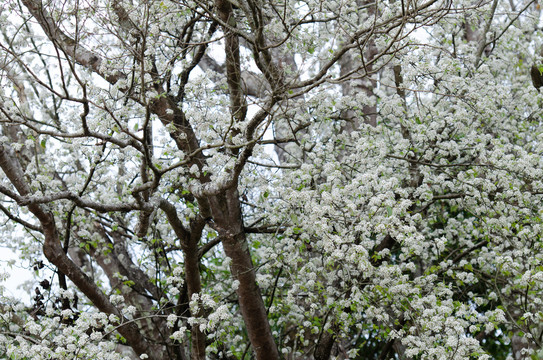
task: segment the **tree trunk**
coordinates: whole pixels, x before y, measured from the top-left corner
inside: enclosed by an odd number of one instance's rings
[[[256,283],[256,276],[243,226],[238,190],[234,187],[226,190],[224,195],[218,195],[211,200],[214,220],[220,235],[225,253],[231,260],[230,268],[233,278],[240,283],[236,290],[241,311],[247,330],[249,338],[257,359],[279,359],[278,350],[271,332],[264,303],[259,288]]]

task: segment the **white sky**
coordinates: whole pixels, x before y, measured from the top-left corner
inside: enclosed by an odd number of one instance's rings
[[[24,290],[20,287],[27,281],[32,280],[33,275],[31,270],[22,267],[17,255],[9,249],[4,247],[0,247],[0,274],[5,274],[8,278],[0,282],[0,302],[2,297],[15,298],[30,306],[32,293],[27,290]]]

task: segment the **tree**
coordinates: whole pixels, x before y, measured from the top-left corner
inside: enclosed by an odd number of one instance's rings
[[[36,270],[35,296],[31,306],[5,296],[1,299],[0,353],[10,359],[243,359],[316,358],[405,359],[528,358],[541,356],[543,271],[542,227],[543,181],[540,78],[542,38],[540,5],[533,1],[298,1],[70,0],[66,1],[8,0],[1,5],[0,184],[3,242]]]

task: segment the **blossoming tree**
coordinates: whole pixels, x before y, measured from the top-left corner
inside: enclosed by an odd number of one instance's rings
[[[536,0],[261,1],[251,0],[5,0],[0,6],[0,188],[1,244],[15,250],[22,265],[36,270],[31,305],[3,294],[0,300],[0,354],[9,359],[332,359],[491,359],[541,358],[543,331],[543,184],[542,97],[538,91],[543,83],[541,9]]]

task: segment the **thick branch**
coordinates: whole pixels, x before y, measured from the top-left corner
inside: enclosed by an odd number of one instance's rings
[[[95,283],[75,264],[68,258],[61,246],[59,236],[53,215],[49,212],[43,209],[41,205],[37,203],[30,203],[28,206],[29,210],[37,217],[41,225],[45,239],[43,249],[45,255],[49,261],[53,264],[75,284],[89,299],[99,310],[111,314],[117,315],[123,324],[126,321],[118,309],[111,303],[107,297]],[[0,146],[0,167],[17,190],[23,196],[28,194],[30,189],[25,181],[22,169],[13,154],[13,150],[6,145]],[[129,324],[119,327],[119,332],[139,355],[147,353],[151,359],[156,359],[155,352],[141,335],[135,323],[131,322]]]
[[[261,76],[254,72],[247,70],[242,70],[240,75],[243,89],[245,96],[251,96],[259,98],[263,98],[271,93],[270,89],[268,85]],[[225,74],[226,70],[226,66],[223,64],[219,64],[212,58],[208,55],[204,55],[198,65],[203,71],[211,70],[219,74]]]
[[[494,17],[498,2],[498,0],[494,0],[490,11],[489,17],[486,22],[485,27],[482,34],[480,34],[479,42],[477,51],[476,56],[475,66],[478,66],[485,48],[487,45],[486,41],[486,37],[490,29],[490,27],[494,18]]]
[[[243,226],[239,195],[237,187],[226,189],[224,194],[216,196],[211,199],[215,229],[219,233],[226,256],[232,259],[230,267],[233,278],[240,282],[236,291],[241,311],[247,330],[249,338],[257,359],[279,359],[279,354],[268,322],[266,308],[256,281],[256,275]]]
[[[227,79],[229,90],[231,105],[231,113],[235,121],[244,121],[247,110],[247,105],[244,96],[244,92],[242,87],[240,58],[239,49],[239,42],[238,37],[231,29],[236,28],[236,24],[231,3],[225,0],[217,0],[215,3],[217,8],[218,14],[221,20],[229,25],[228,29],[224,26],[223,30],[225,34],[226,71]]]
[[[14,199],[21,206],[44,204],[60,200],[71,200],[78,206],[84,208],[89,208],[101,212],[109,212],[113,211],[126,212],[139,209],[142,207],[135,203],[104,204],[84,199],[78,195],[70,191],[63,191],[58,193],[39,196],[21,196],[3,186],[0,186],[0,192]],[[18,189],[19,192],[22,192]]]
[[[42,28],[50,40],[64,52],[78,63],[86,67],[99,74],[110,83],[115,84],[119,79],[127,77],[123,73],[110,74],[105,74],[100,69],[103,60],[96,54],[84,48],[73,39],[67,35],[59,28],[58,24],[47,11],[40,0],[22,0],[22,2],[39,23]]]

